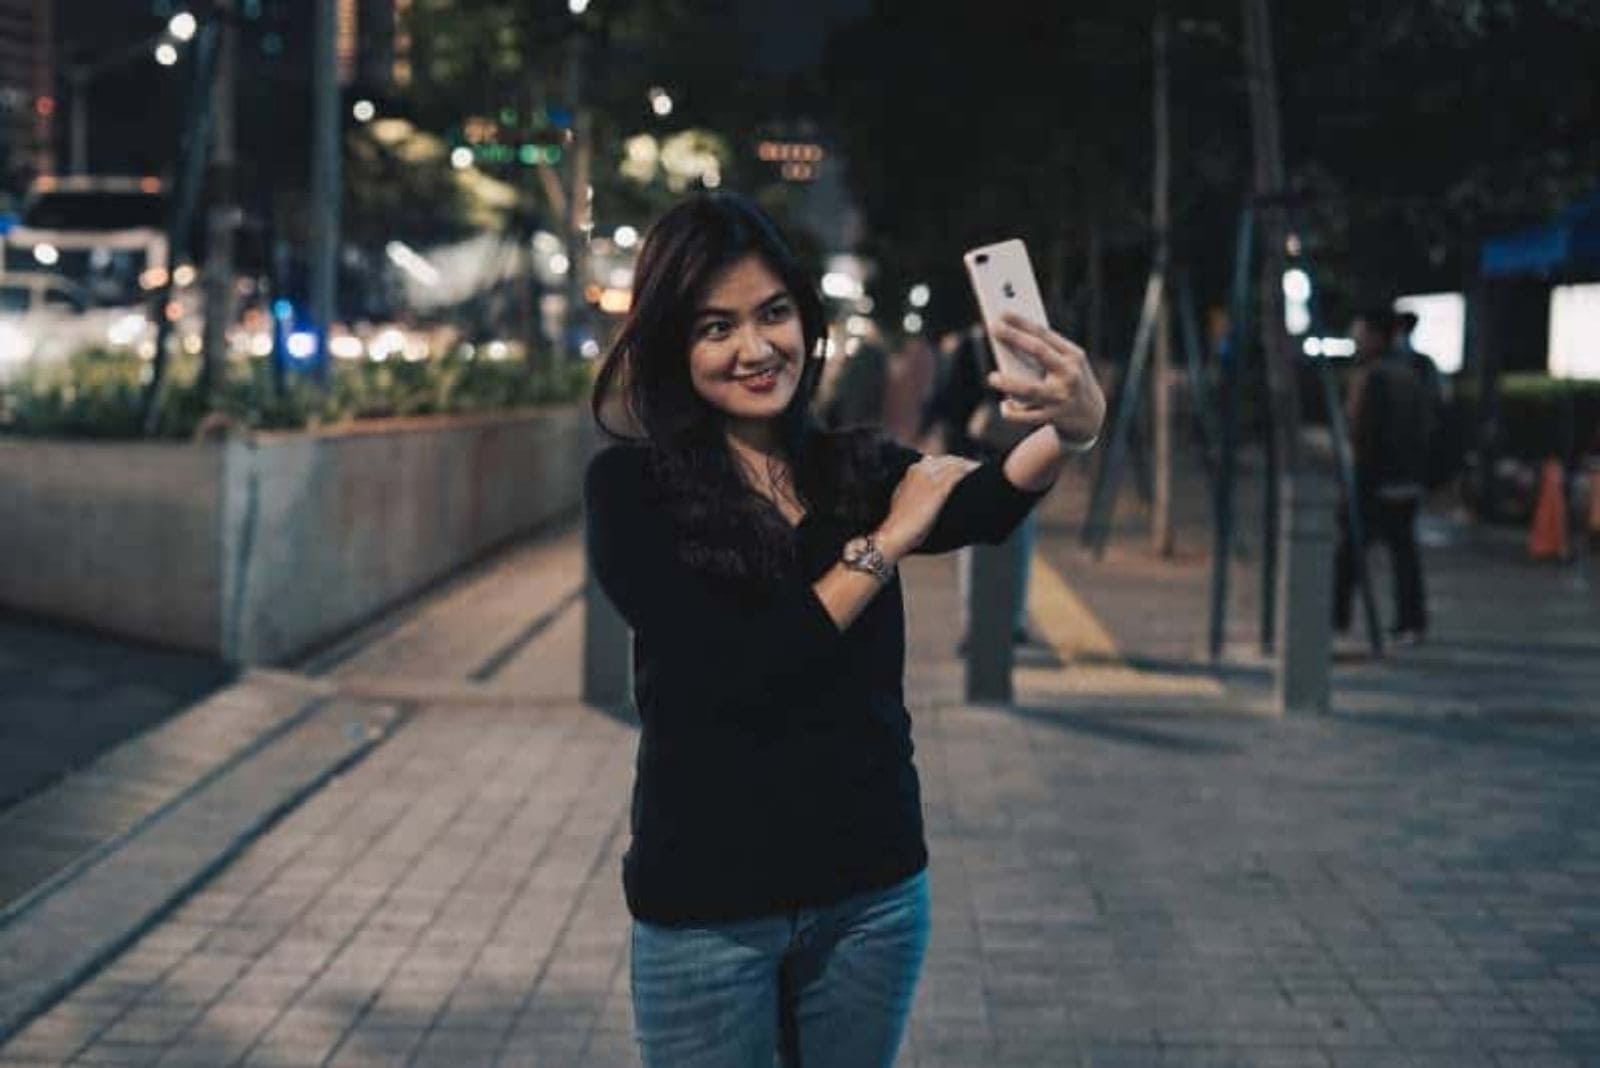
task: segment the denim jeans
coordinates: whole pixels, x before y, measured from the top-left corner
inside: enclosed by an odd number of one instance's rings
[[[809,1068],[887,1068],[892,1065],[904,1033],[930,932],[927,870],[892,886],[866,892],[824,907],[802,908],[760,918],[677,927],[633,921],[631,977],[635,1025],[645,1068],[773,1068],[775,1054],[782,1065]]]

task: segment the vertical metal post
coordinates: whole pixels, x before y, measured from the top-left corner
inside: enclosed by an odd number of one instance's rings
[[[159,426],[167,360],[167,348],[172,325],[167,313],[175,264],[180,252],[185,249],[197,202],[210,127],[213,96],[211,88],[215,75],[220,43],[220,27],[214,19],[202,24],[194,44],[192,75],[186,101],[186,111],[167,226],[168,248],[167,279],[152,295],[151,306],[157,325],[156,346],[149,379],[146,383],[141,401],[141,426],[146,435],[153,435]]]
[[[587,233],[584,226],[588,213],[589,158],[591,130],[584,106],[584,65],[585,35],[581,25],[574,25],[566,57],[565,81],[566,105],[571,111],[572,137],[568,144],[565,162],[567,174],[565,239],[568,268],[566,279],[566,306],[562,343],[558,348],[564,358],[572,362],[580,358],[581,335],[586,321]]]
[[[1250,311],[1250,284],[1254,235],[1254,214],[1247,208],[1241,213],[1236,238],[1228,339],[1220,355],[1222,410],[1218,475],[1215,486],[1214,531],[1209,629],[1209,651],[1213,662],[1221,660],[1225,641],[1227,608],[1233,539],[1235,458],[1240,384],[1239,363],[1248,344]]]
[[[1179,274],[1176,279],[1175,300],[1180,328],[1187,383],[1191,399],[1191,428],[1209,490],[1215,494],[1218,435],[1213,393],[1205,378],[1204,363],[1204,343],[1201,336],[1193,294],[1188,284],[1186,275]]]
[[[1160,271],[1153,271],[1148,279],[1137,330],[1126,371],[1118,386],[1115,409],[1108,442],[1093,484],[1088,512],[1080,538],[1082,544],[1098,556],[1102,555],[1108,538],[1130,436],[1137,418],[1146,362],[1149,355],[1165,281]]]
[[[1300,477],[1285,482],[1285,521],[1279,534],[1286,543],[1281,554],[1284,560],[1284,595],[1279,600],[1278,636],[1279,664],[1276,681],[1276,706],[1280,714],[1323,714],[1329,710],[1330,674],[1331,585],[1328,580],[1333,554],[1333,515],[1337,495],[1329,477],[1317,470],[1303,470]]]
[[[1152,389],[1154,488],[1151,515],[1152,550],[1157,556],[1170,557],[1175,550],[1175,529],[1172,508],[1172,403],[1170,291],[1164,289],[1154,324]],[[1164,4],[1158,3],[1152,29],[1154,78],[1153,95],[1154,164],[1152,213],[1156,246],[1156,271],[1166,277],[1170,263],[1170,130],[1168,99],[1168,17]]]
[[[1022,539],[1017,531],[999,546],[975,544],[968,551],[971,555],[971,578],[968,603],[965,663],[965,698],[968,702],[1006,704],[1013,700],[1012,672],[1014,657],[1012,625],[1022,592],[1018,587],[1017,554],[1022,551]]]
[[[205,303],[201,391],[208,407],[214,406],[225,383],[227,363],[227,330],[233,319],[235,280],[234,243],[239,213],[237,202],[235,143],[235,98],[238,30],[233,21],[233,0],[216,0],[217,18],[221,21],[218,66],[213,86],[213,121],[211,139],[211,167],[208,179],[207,256],[205,267]]]
[[[80,66],[67,67],[67,79],[71,98],[70,105],[71,117],[70,146],[70,173],[77,175],[87,174],[88,115],[87,97],[88,89],[88,70]]]

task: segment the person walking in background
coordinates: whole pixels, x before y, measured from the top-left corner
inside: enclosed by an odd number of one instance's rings
[[[930,420],[947,453],[981,460],[990,459],[1016,446],[1019,430],[1001,417],[999,397],[985,385],[985,374],[993,364],[987,336],[982,323],[975,323],[962,331],[945,336],[940,345],[948,350],[948,369],[929,405]],[[1017,528],[1016,582],[1017,596],[1012,628],[1013,645],[1038,648],[1041,644],[1028,626],[1027,595],[1031,574],[1031,562],[1038,535],[1037,513],[1030,513]],[[968,627],[966,612],[971,575],[971,554],[963,551],[958,562],[958,584],[964,636]],[[963,636],[961,650],[965,650],[966,640]]]
[[[890,357],[883,343],[882,335],[874,325],[851,343],[843,354],[832,361],[831,374],[819,385],[818,418],[824,427],[835,430],[858,428],[881,427],[883,422],[890,369]]]
[[[1042,383],[992,376],[1006,418],[1031,429],[1010,453],[984,462],[920,455],[871,430],[827,431],[811,415],[825,329],[821,299],[769,218],[745,197],[721,192],[696,194],[666,212],[644,241],[635,274],[635,301],[598,373],[590,410],[612,443],[595,456],[585,474],[586,546],[593,575],[634,632],[634,695],[641,723],[623,885],[632,923],[630,980],[635,1023],[645,1068],[770,1068],[774,1058],[807,1068],[888,1068],[900,1045],[930,932],[927,854],[909,718],[903,700],[905,619],[897,562],[909,555],[1003,540],[1050,488],[1071,446],[1096,436],[1106,407],[1081,349],[1040,325],[1012,320],[1006,337],[1050,370]],[[605,416],[620,407],[632,432],[618,432]]]
[[[1456,446],[1452,427],[1448,419],[1448,383],[1432,356],[1415,348],[1412,339],[1419,322],[1418,315],[1409,311],[1400,311],[1395,316],[1395,348],[1414,370],[1422,389],[1424,405],[1423,446],[1423,483],[1426,491],[1446,483],[1456,467]]]
[[[1395,610],[1394,639],[1401,644],[1415,644],[1423,640],[1427,627],[1424,580],[1416,535],[1416,519],[1426,473],[1428,406],[1426,388],[1410,355],[1395,345],[1396,317],[1385,308],[1375,308],[1359,314],[1351,326],[1359,360],[1347,398],[1346,412],[1355,464],[1355,489],[1364,537],[1381,539],[1389,549],[1393,571]],[[1334,621],[1337,631],[1346,632],[1350,626],[1355,583],[1357,546],[1347,523],[1341,522],[1335,570]]]
[[[923,443],[929,422],[928,413],[936,378],[937,362],[932,348],[921,335],[908,335],[890,358],[886,382],[882,425],[890,438],[903,446],[916,449]]]

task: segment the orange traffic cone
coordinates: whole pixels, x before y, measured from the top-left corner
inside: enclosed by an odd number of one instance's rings
[[[1563,487],[1563,472],[1559,461],[1551,457],[1543,466],[1540,486],[1529,535],[1529,555],[1533,560],[1564,559],[1567,554],[1567,512]]]

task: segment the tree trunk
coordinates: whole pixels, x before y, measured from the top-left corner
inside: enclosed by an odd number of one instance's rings
[[[337,314],[337,280],[341,191],[341,133],[337,48],[337,12],[334,0],[316,0],[313,60],[313,144],[311,190],[311,245],[309,294],[310,314],[318,339],[315,369],[316,382],[326,386],[331,368],[328,347],[331,328]]]
[[[235,272],[234,240],[238,219],[234,112],[237,59],[237,28],[231,23],[232,0],[220,0],[217,11],[223,22],[217,73],[212,89],[214,95],[211,143],[210,205],[207,220],[207,257],[204,270],[205,292],[203,339],[202,393],[208,410],[215,407],[225,383],[227,364],[227,331],[234,318]]]
[[[1272,408],[1273,447],[1280,458],[1280,477],[1290,478],[1299,468],[1299,409],[1295,376],[1296,359],[1292,339],[1285,330],[1282,280],[1286,264],[1287,225],[1285,167],[1282,151],[1268,0],[1242,0],[1246,42],[1247,77],[1254,156],[1254,189],[1264,247],[1258,284],[1260,337]]]

